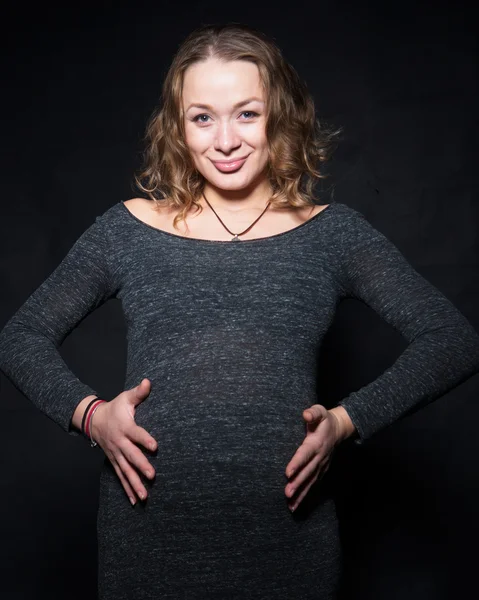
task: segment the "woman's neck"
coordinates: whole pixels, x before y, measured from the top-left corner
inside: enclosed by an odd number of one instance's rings
[[[270,188],[269,184],[256,187],[252,192],[245,189],[241,190],[223,190],[206,185],[204,191],[207,201],[216,209],[226,212],[237,214],[244,211],[259,211],[264,209],[272,195],[271,187]],[[207,204],[203,196],[199,197],[199,203],[206,208]]]

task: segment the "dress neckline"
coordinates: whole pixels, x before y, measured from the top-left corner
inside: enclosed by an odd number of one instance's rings
[[[333,206],[338,204],[334,203],[329,204],[318,213],[309,219],[298,225],[288,230],[271,235],[257,238],[240,240],[239,242],[233,242],[230,240],[217,240],[189,237],[172,233],[149,224],[144,221],[132,213],[127,207],[123,201],[119,202],[124,212],[133,220],[147,228],[156,232],[161,235],[163,235],[190,243],[219,244],[226,244],[236,246],[255,243],[266,242],[287,236],[293,234],[299,230],[308,227],[312,222],[317,220]]]

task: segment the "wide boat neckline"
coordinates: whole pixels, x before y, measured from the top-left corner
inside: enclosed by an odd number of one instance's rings
[[[219,244],[226,244],[241,245],[254,243],[258,243],[285,237],[309,226],[312,222],[317,220],[333,206],[338,204],[334,203],[329,204],[318,213],[309,219],[298,225],[288,230],[271,235],[257,238],[240,240],[239,242],[234,242],[230,240],[216,240],[190,237],[172,233],[149,224],[144,221],[132,213],[127,207],[123,201],[120,202],[121,207],[133,220],[147,228],[156,232],[161,235],[163,235],[190,243]]]

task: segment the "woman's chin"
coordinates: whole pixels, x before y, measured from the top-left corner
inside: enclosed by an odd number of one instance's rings
[[[216,176],[213,178],[205,178],[208,183],[212,186],[219,189],[232,191],[236,190],[240,190],[246,188],[251,182],[251,178],[244,177],[243,175],[239,176],[239,171],[237,177],[233,176],[237,173],[220,176],[221,177]]]

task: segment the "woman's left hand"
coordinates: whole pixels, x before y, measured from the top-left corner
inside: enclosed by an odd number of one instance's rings
[[[328,470],[334,450],[344,437],[342,423],[334,411],[328,410],[322,405],[316,404],[303,411],[303,417],[306,422],[306,438],[296,452],[286,468],[286,475],[290,480],[286,486],[285,493],[289,500],[288,504],[291,511],[295,510],[306,495],[310,488],[317,480],[322,478]]]

